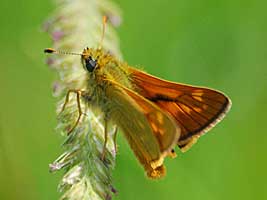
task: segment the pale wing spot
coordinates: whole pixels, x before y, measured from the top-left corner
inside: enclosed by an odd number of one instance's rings
[[[202,97],[197,96],[193,96],[193,98],[201,102],[203,102],[203,101]]]
[[[192,111],[193,110],[188,107],[182,104],[180,105],[185,112],[189,114],[192,112]]]
[[[198,107],[193,107],[193,111],[194,110],[199,113],[202,112],[202,109]],[[204,107],[204,109],[205,109],[205,108]]]
[[[155,123],[150,121],[150,125],[154,133],[160,133],[158,134],[163,135],[164,134],[164,130],[161,128]]]
[[[155,132],[159,131],[157,130],[157,126],[154,122],[150,122],[151,127],[154,132]]]
[[[159,112],[157,112],[156,116],[157,114],[157,121],[158,119],[159,124],[163,124],[163,115]]]
[[[203,94],[204,94],[202,90],[196,90],[191,94],[194,96],[203,96]]]
[[[162,114],[159,112],[157,112],[156,115],[152,113],[148,114],[147,117],[150,125],[154,133],[158,133],[162,135],[164,134],[164,130],[161,128],[164,126],[162,126],[164,122],[163,119],[164,121]]]
[[[164,131],[165,132],[162,128],[158,128],[158,130],[157,131],[161,134],[159,135],[164,135]]]

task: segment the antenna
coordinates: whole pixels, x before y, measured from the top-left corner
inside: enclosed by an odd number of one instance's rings
[[[108,19],[107,16],[103,16],[102,21],[102,32],[100,42],[98,49],[101,49],[103,44],[104,37],[105,33],[106,25]]]
[[[46,48],[44,51],[44,53],[54,54],[58,54],[73,55],[79,55],[83,56],[88,54],[82,53],[77,53],[69,52],[58,50],[56,50],[52,48]],[[102,21],[102,32],[99,45],[98,49],[101,49],[102,47],[105,33],[106,27],[107,22],[108,18],[107,16],[103,16]]]
[[[54,48],[46,48],[44,51],[44,53],[54,54],[58,54],[73,55],[85,55],[82,53],[75,53],[62,51],[53,49]]]

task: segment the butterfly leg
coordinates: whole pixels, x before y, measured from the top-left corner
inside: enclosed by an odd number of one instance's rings
[[[60,114],[64,112],[63,111],[65,110],[67,103],[68,105],[70,93],[74,91],[73,90],[69,90],[67,93],[64,104],[63,104]]]
[[[114,145],[115,155],[117,152],[117,146],[116,142],[117,136],[117,131],[118,129],[116,125],[113,136],[113,141]]]
[[[107,119],[105,119],[104,122],[104,141],[102,153],[101,158],[101,160],[104,160],[106,151],[106,148],[108,136],[108,132],[107,127],[108,129],[107,125],[108,127]]]
[[[67,132],[67,135],[69,135],[77,126],[83,113],[82,112],[80,101],[80,98],[82,94],[82,91],[80,90],[69,90],[67,93],[65,101],[62,108],[61,112],[63,112],[66,107],[66,105],[67,105],[69,101],[69,97],[71,93],[75,93],[76,95],[77,104],[78,108],[78,118],[75,123],[73,127]]]

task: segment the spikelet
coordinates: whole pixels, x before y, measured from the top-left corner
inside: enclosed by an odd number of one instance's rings
[[[111,175],[115,165],[115,151],[112,136],[108,139],[107,149],[104,161],[100,160],[104,141],[104,129],[102,123],[102,116],[93,112],[85,105],[81,101],[84,114],[78,125],[68,137],[66,134],[68,129],[73,126],[78,116],[78,112],[76,99],[74,95],[70,97],[69,103],[64,111],[60,112],[64,102],[67,91],[71,89],[81,89],[85,88],[86,81],[86,73],[81,65],[79,56],[57,55],[50,55],[47,60],[47,64],[52,68],[57,70],[59,76],[53,87],[54,95],[60,99],[57,106],[58,120],[57,130],[66,138],[63,144],[64,153],[57,158],[50,166],[50,171],[53,172],[64,169],[64,175],[59,185],[59,191],[63,193],[61,199],[76,200],[89,200],[111,199],[112,193],[116,192],[112,185],[112,180]],[[49,33],[53,41],[53,48],[73,52],[80,52],[86,47],[96,47],[99,45],[102,28],[102,16],[107,15],[110,21],[107,26],[103,43],[103,48],[107,49],[119,58],[121,58],[118,43],[118,39],[112,25],[117,26],[120,22],[120,12],[116,5],[107,0],[77,0],[73,1],[65,0],[57,0],[56,6],[57,8],[50,18],[44,25],[45,30]],[[112,128],[109,133],[112,134]]]

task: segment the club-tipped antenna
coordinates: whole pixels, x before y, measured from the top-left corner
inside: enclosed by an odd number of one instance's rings
[[[58,54],[73,55],[79,55],[80,56],[85,54],[80,53],[66,52],[67,51],[56,50],[52,48],[46,48],[44,51],[44,53],[54,54]]]
[[[98,48],[101,49],[103,44],[104,37],[105,33],[106,25],[108,19],[107,16],[103,16],[102,21],[102,32],[100,41],[99,46]]]

